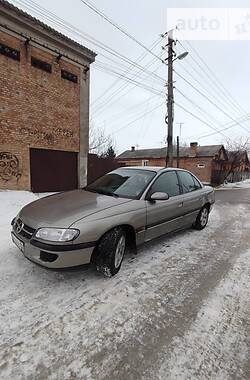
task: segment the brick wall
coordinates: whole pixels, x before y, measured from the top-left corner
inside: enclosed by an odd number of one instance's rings
[[[181,158],[180,161],[179,167],[188,170],[194,174],[199,178],[201,182],[206,182],[210,183],[211,179],[212,171],[212,163],[213,161],[211,157],[193,157],[191,158]],[[174,163],[176,167],[176,160],[174,160]],[[203,166],[205,167],[198,167],[198,165],[201,166],[205,165]]]
[[[211,157],[188,157],[184,158],[180,158],[180,162],[179,167],[190,171],[196,175],[202,182],[206,182],[210,183],[211,179],[212,171],[212,165],[213,161]],[[136,160],[134,159],[120,160],[118,161],[122,163],[127,166],[142,166],[142,160],[148,160],[148,166],[152,166],[165,167],[165,158],[144,158]],[[177,167],[177,161],[178,160],[174,159],[174,167]],[[201,168],[197,165],[202,166]]]
[[[55,56],[42,49],[30,45],[26,46],[24,41],[0,31],[0,42],[20,51],[20,62],[0,54],[0,184],[0,188],[17,189],[30,189],[29,158],[29,147],[79,152],[80,114],[80,68],[61,59],[57,60]],[[31,56],[52,64],[52,73],[48,73],[35,67],[31,66]],[[61,68],[78,76],[78,84],[61,78]],[[3,175],[3,169],[8,165],[8,170]]]

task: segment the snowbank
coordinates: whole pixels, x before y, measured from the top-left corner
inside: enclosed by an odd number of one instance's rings
[[[250,179],[245,180],[240,182],[232,183],[226,183],[222,185],[222,186],[218,188],[220,189],[229,189],[244,188],[242,189],[246,188],[250,188]]]

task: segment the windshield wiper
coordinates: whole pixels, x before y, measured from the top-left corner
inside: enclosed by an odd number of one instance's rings
[[[87,191],[100,194],[114,197],[118,198],[119,196],[118,194],[110,192],[105,190],[99,189],[92,189],[87,186],[84,188],[82,188],[86,191]]]
[[[86,187],[83,188],[83,190],[90,192],[97,193],[99,192],[93,189],[91,189],[86,186]]]
[[[97,190],[99,191],[95,191],[97,192],[104,195],[115,197],[119,197],[120,196],[116,194],[108,191],[102,190]]]

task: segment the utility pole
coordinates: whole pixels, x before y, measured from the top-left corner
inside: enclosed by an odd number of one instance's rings
[[[168,34],[168,56],[167,60],[168,64],[168,81],[167,90],[168,88],[167,97],[167,111],[166,122],[168,127],[167,128],[167,148],[166,163],[166,167],[172,167],[173,165],[173,118],[174,120],[173,107],[174,100],[173,91],[173,60],[174,52],[173,50],[174,40],[172,39],[170,34]]]
[[[177,168],[179,168],[179,164],[180,154],[180,147],[179,136],[177,136]]]
[[[174,103],[173,84],[173,63],[176,59],[181,60],[185,58],[188,54],[188,52],[184,52],[176,57],[176,53],[174,52],[173,47],[176,43],[174,39],[173,34],[174,30],[172,30],[165,34],[161,37],[168,35],[168,45],[163,47],[164,50],[168,46],[168,56],[166,60],[168,65],[168,72],[167,95],[167,114],[165,118],[165,121],[167,125],[167,148],[166,163],[166,167],[173,167],[173,128],[174,112],[173,107]]]

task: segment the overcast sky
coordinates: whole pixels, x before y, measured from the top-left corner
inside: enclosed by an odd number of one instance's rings
[[[214,132],[211,126],[221,130],[226,123],[233,124],[233,119],[237,119],[249,111],[250,47],[250,41],[189,41],[182,41],[183,48],[178,42],[176,46],[177,54],[187,49],[190,53],[184,60],[175,62],[175,69],[226,112],[231,118],[227,116],[206,100],[175,74],[175,99],[177,103],[207,122],[210,126],[205,125],[176,106],[175,107],[174,134],[179,134],[179,123],[183,122],[181,137],[182,142],[198,141],[199,145],[225,143],[226,137],[220,134],[203,137]],[[24,3],[31,0],[10,1],[32,14],[95,51],[98,55],[91,69],[91,122],[97,127],[105,127],[107,133],[113,134],[118,152],[128,149],[133,145],[137,145],[141,148],[162,147],[166,134],[166,127],[164,120],[166,109],[165,98],[118,79],[104,71],[112,66],[120,72],[127,69],[122,65],[129,66],[85,39],[65,31],[62,27],[57,25],[45,15],[38,14],[36,10],[25,7]],[[145,45],[149,47],[157,41],[153,51],[158,56],[164,53],[161,48],[165,41],[160,41],[160,34],[167,32],[167,8],[186,7],[200,7],[201,1],[167,0],[91,0],[91,2]],[[78,0],[67,1],[61,0],[36,0],[36,3],[50,11],[74,26],[112,48],[167,80],[167,67],[138,45],[113,27]],[[125,75],[132,77],[137,81],[160,92],[165,90],[163,82],[149,74],[143,74],[134,68]],[[244,123],[242,128],[238,124],[222,133],[233,140],[238,138],[250,136],[250,121]],[[249,1],[210,1],[202,1],[202,7],[249,7]],[[215,87],[204,64],[192,49],[195,49],[227,90],[226,96],[220,86]],[[196,105],[206,110],[209,115],[202,114]],[[178,90],[196,104],[192,104],[180,94]],[[106,59],[102,54],[112,58],[115,62]],[[232,97],[237,104],[236,109],[232,103]]]

